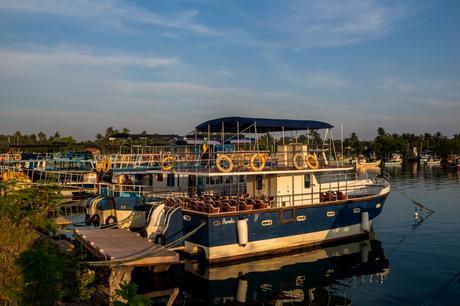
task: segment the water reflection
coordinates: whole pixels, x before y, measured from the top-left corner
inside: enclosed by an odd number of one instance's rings
[[[345,293],[348,287],[354,287],[369,282],[383,283],[389,273],[389,263],[385,256],[380,242],[376,240],[365,240],[356,242],[338,245],[306,252],[224,266],[210,267],[197,261],[185,261],[182,290],[184,304],[222,304],[251,303],[268,303],[278,305],[282,305],[286,303],[307,303],[311,305],[347,305],[352,303]]]

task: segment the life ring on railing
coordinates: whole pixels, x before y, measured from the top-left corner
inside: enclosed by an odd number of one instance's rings
[[[161,169],[164,171],[168,171],[172,169],[174,165],[174,158],[171,156],[166,156],[161,162]]]
[[[108,173],[110,171],[112,164],[110,159],[109,159],[105,161],[105,166],[103,170],[104,170],[104,172]]]
[[[216,160],[216,166],[220,172],[225,172],[227,173],[232,171],[234,166],[232,159],[228,156],[224,154],[222,154],[218,156]]]
[[[101,171],[102,173],[102,168],[103,164],[102,166],[103,161],[101,160],[102,161],[98,161],[95,166],[96,172],[100,173]]]
[[[21,154],[16,154],[15,153],[14,158],[16,161],[20,161],[21,159]]]
[[[256,171],[260,171],[264,169],[266,161],[262,153],[256,153],[252,155],[250,161],[250,166],[251,170]]]
[[[293,157],[293,164],[296,169],[299,170],[305,169],[307,166],[305,158],[303,153],[297,152]]]
[[[319,167],[319,163],[317,157],[311,154],[309,154],[305,157],[305,161],[307,166],[312,169],[317,169]]]

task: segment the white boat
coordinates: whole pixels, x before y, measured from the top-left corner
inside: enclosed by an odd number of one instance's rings
[[[392,166],[401,165],[403,160],[402,159],[400,154],[394,153],[391,158],[384,162],[385,166]]]

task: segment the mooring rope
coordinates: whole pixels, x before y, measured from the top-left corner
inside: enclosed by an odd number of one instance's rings
[[[153,252],[141,255],[142,256],[133,257],[132,258],[133,254],[127,255],[121,258],[112,260],[104,261],[92,261],[80,262],[80,264],[86,265],[99,266],[103,266],[118,265],[146,258],[161,252],[185,240],[197,232],[201,228],[206,225],[206,222],[202,222],[201,224],[191,231],[183,236],[168,244],[153,251]],[[149,248],[156,246],[156,244],[152,244]]]
[[[428,213],[425,217],[421,216],[418,215],[417,211],[415,211],[414,218],[415,219],[411,229],[410,229],[408,233],[406,233],[402,234],[400,239],[396,242],[396,245],[387,252],[387,258],[389,258],[391,254],[395,252],[410,234],[414,232],[423,222],[426,219],[432,215],[435,211],[423,205],[402,191],[396,188],[391,189],[398,192],[413,203],[415,207],[419,207],[421,212],[422,209],[425,209]],[[384,171],[383,170],[382,174],[386,179],[392,178],[390,174]]]
[[[435,211],[423,205],[419,202],[414,199],[399,189],[391,187],[393,188],[391,189],[398,192],[402,195],[411,201],[414,205],[419,207],[421,209],[425,209],[427,212],[428,210],[429,215],[433,214]],[[388,179],[391,178],[391,175],[387,172],[386,171],[382,171],[383,178],[384,177]]]

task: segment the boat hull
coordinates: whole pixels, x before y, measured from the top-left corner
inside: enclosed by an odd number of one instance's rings
[[[383,164],[386,166],[398,166],[402,164],[402,160],[397,160],[399,161],[387,161]]]
[[[249,257],[253,257],[269,253],[278,253],[294,249],[311,247],[324,244],[343,239],[367,235],[367,230],[363,230],[363,213],[367,213],[369,222],[380,214],[387,195],[385,195],[342,201],[337,201],[333,203],[301,206],[292,208],[282,208],[224,214],[204,214],[184,210],[184,233],[191,230],[203,222],[207,224],[185,241],[185,251],[191,253],[204,252],[209,262],[218,262],[236,260]],[[243,219],[247,220],[247,242],[243,245],[239,242],[237,222]]]
[[[358,168],[366,169],[367,168],[372,168],[379,167],[381,160],[377,160],[379,161],[371,162],[358,162],[357,165]]]

